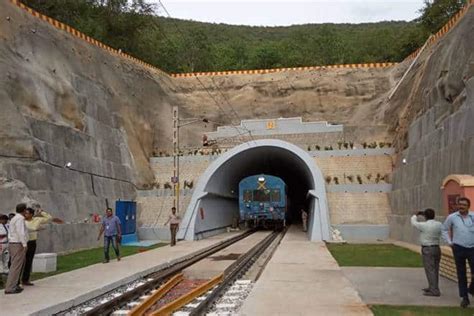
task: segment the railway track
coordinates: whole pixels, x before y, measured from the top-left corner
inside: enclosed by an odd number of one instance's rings
[[[94,316],[101,315],[110,315],[116,311],[128,305],[132,302],[142,299],[146,299],[148,295],[146,294],[158,288],[173,276],[177,274],[186,268],[207,257],[245,238],[253,234],[256,230],[251,230],[222,242],[214,246],[197,253],[193,257],[185,259],[169,267],[151,274],[142,279],[130,283],[91,300],[69,309],[55,314],[59,316],[80,315]]]
[[[62,316],[75,315],[169,315],[176,311],[178,315],[202,315],[205,310],[209,310],[238,277],[242,275],[255,261],[259,256],[275,239],[279,233],[275,232],[268,235],[230,265],[223,272],[208,280],[189,280],[184,278],[182,271],[186,268],[226,248],[251,235],[256,231],[252,230],[246,232],[198,253],[192,257],[183,260],[170,267],[154,273],[140,280],[135,281],[87,302],[57,314]]]
[[[188,286],[186,291],[181,290],[187,286],[185,285],[180,288],[180,284],[188,282],[181,273],[174,276],[171,279],[138,303],[130,310],[121,310],[117,311],[112,315],[129,315],[133,316],[152,315],[180,315],[184,316],[203,315],[209,310],[222,308],[227,309],[235,307],[235,304],[229,303],[216,304],[216,302],[228,292],[227,297],[232,294],[233,300],[244,297],[243,293],[248,294],[251,284],[251,280],[238,280],[254,263],[259,257],[281,233],[277,232],[273,232],[267,236],[261,241],[244,254],[222,272],[209,280],[199,280],[195,286]]]

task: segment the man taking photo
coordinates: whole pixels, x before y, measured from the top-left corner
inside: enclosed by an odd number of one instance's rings
[[[435,213],[433,209],[427,209],[424,211],[419,212],[411,217],[411,224],[420,231],[420,238],[422,259],[425,272],[429,286],[423,289],[423,295],[428,296],[440,296],[439,283],[439,269],[441,257],[441,251],[439,246],[442,227],[442,223],[435,220]],[[418,222],[418,216],[423,216],[425,220],[424,222]]]

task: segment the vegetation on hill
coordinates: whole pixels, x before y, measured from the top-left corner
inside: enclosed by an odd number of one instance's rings
[[[169,72],[184,72],[252,69],[354,63],[400,61],[422,44],[430,34],[435,32],[456,12],[462,7],[466,0],[426,0],[419,19],[409,22],[387,22],[356,24],[309,24],[284,27],[256,27],[206,23],[161,17],[156,14],[161,9],[143,0],[23,0],[25,4],[115,48],[119,49]]]

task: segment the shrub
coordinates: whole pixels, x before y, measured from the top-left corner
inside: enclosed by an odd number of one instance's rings
[[[369,144],[368,147],[372,149],[375,149],[377,147],[377,143],[375,142],[373,142]]]

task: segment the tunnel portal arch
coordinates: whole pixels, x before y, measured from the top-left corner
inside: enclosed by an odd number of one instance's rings
[[[280,140],[253,140],[252,141],[236,146],[213,161],[199,179],[184,216],[178,234],[178,239],[193,240],[214,234],[232,224],[233,218],[239,214],[238,197],[238,184],[241,179],[250,175],[264,173],[280,176],[288,184],[290,196],[300,204],[304,199],[305,207],[309,210],[308,233],[308,238],[312,241],[330,240],[330,228],[328,206],[323,175],[313,159],[307,152],[293,144]]]

